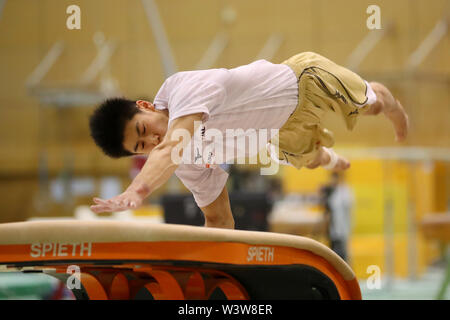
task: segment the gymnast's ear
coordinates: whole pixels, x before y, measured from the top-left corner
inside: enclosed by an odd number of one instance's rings
[[[155,108],[153,104],[152,103],[145,100],[137,100],[136,103],[137,107],[142,111],[155,111]]]

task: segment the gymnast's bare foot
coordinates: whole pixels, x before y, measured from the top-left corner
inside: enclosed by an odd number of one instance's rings
[[[375,115],[381,112],[392,122],[396,135],[396,141],[400,142],[404,140],[408,134],[409,126],[409,121],[408,116],[400,102],[394,98],[390,91],[383,85],[379,83],[375,82],[371,82],[370,84],[375,93],[377,97],[377,101],[374,104],[373,103],[365,114],[370,115]]]
[[[333,170],[336,171],[341,171],[346,170],[350,168],[350,162],[342,156],[338,155],[338,159],[339,158]]]

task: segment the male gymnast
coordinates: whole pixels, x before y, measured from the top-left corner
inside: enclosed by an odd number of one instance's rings
[[[201,131],[200,146],[215,144],[226,149],[232,141],[225,134],[228,129],[237,129],[261,131],[275,129],[276,135],[268,135],[265,144],[268,157],[281,164],[313,169],[320,166],[336,171],[348,169],[351,163],[331,149],[334,143],[333,134],[323,126],[322,120],[325,112],[335,112],[340,114],[349,130],[354,128],[358,116],[384,114],[392,123],[397,141],[405,140],[408,132],[408,117],[401,104],[384,85],[376,82],[369,83],[353,72],[316,53],[304,51],[277,65],[262,59],[233,69],[219,69],[179,72],[169,77],[160,88],[153,102],[115,98],[104,101],[90,117],[91,136],[106,155],[115,158],[134,155],[148,155],[145,165],[129,186],[123,193],[108,200],[94,198],[95,204],[90,207],[95,213],[121,211],[139,207],[148,196],[167,181],[174,173],[192,193],[197,204],[205,215],[205,227],[235,228],[226,186],[228,173],[223,170],[214,153],[186,152],[196,141],[197,133]],[[204,131],[213,129],[223,134],[223,141],[212,141]],[[177,129],[189,133],[180,139]],[[174,162],[174,154],[179,159]]]

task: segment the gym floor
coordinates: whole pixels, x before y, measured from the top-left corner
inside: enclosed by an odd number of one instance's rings
[[[388,284],[382,284],[380,289],[370,289],[367,287],[366,280],[359,281],[362,293],[363,300],[435,300],[438,294],[445,276],[445,267],[443,266],[429,267],[427,270],[419,279],[394,279]],[[448,300],[450,299],[450,290],[447,289],[443,298],[443,299]]]

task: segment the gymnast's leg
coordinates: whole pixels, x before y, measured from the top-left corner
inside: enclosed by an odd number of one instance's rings
[[[221,228],[230,229],[234,229],[235,225],[234,219],[232,213],[228,193],[225,185],[220,195],[210,204],[206,206],[200,208],[204,214],[205,220],[205,227]]]
[[[376,115],[382,112],[391,122],[395,131],[397,141],[403,141],[407,136],[409,128],[409,119],[402,105],[383,84],[376,82],[371,82],[370,85],[376,95],[377,99],[373,104],[369,105],[367,109],[362,115]],[[350,166],[350,162],[343,157],[336,154],[333,150],[322,147],[319,149],[315,158],[310,164],[305,167],[312,169],[316,168],[320,166],[339,171],[348,169]],[[334,163],[330,167],[330,162]]]
[[[377,101],[369,106],[368,110],[363,115],[376,115],[381,112],[390,120],[393,125],[396,135],[396,140],[400,142],[406,138],[408,132],[409,126],[409,120],[407,115],[403,107],[397,99],[395,99],[391,92],[383,84],[376,82],[370,82],[370,85],[375,93],[377,97]]]

